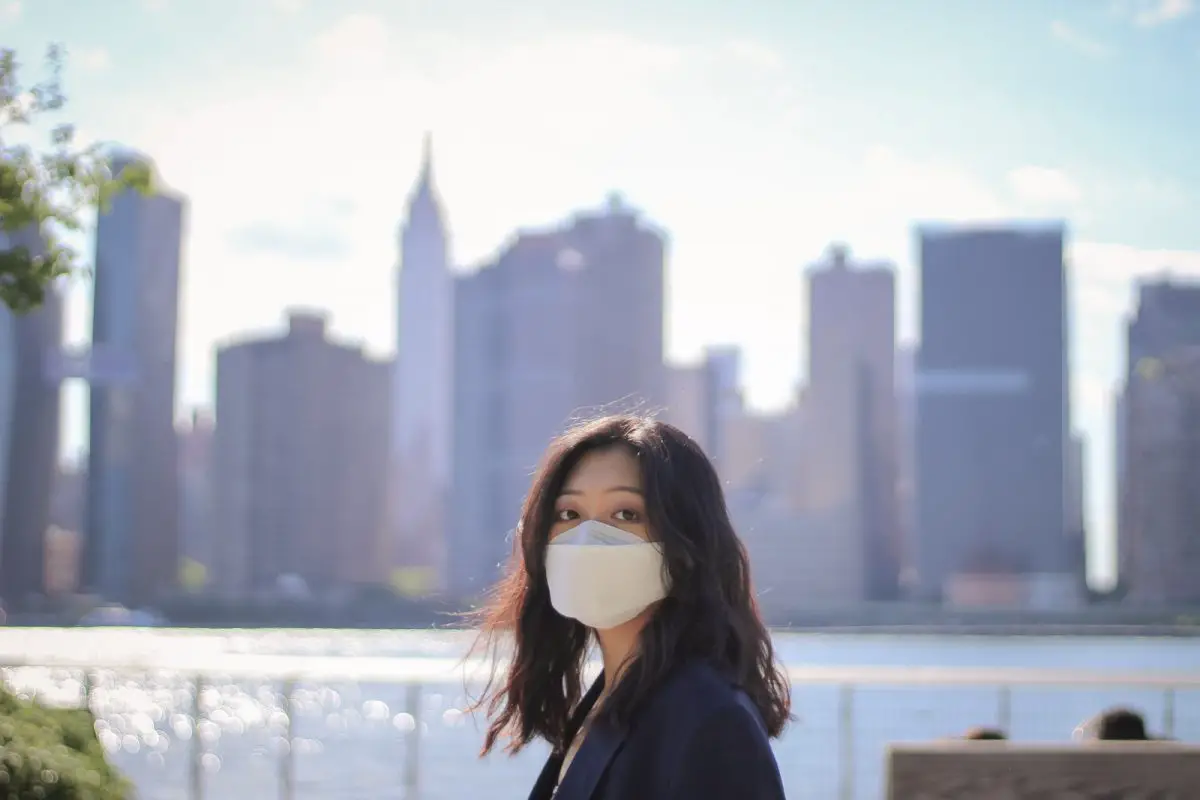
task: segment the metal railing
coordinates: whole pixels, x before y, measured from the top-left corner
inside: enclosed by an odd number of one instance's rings
[[[279,686],[287,719],[278,767],[279,800],[295,800],[294,702],[297,685],[350,683],[406,686],[406,712],[414,722],[405,732],[405,756],[402,778],[406,798],[417,798],[421,783],[422,690],[426,685],[476,684],[491,673],[491,662],[442,658],[251,655],[236,654],[176,655],[166,652],[133,660],[107,658],[100,654],[84,658],[34,658],[25,662],[7,658],[0,670],[37,669],[82,671],[84,702],[92,709],[93,675],[106,672],[128,675],[153,673],[189,676],[193,698],[188,782],[191,800],[203,799],[205,742],[197,730],[206,719],[205,688],[210,680],[250,680]],[[1175,734],[1178,691],[1200,691],[1200,674],[1092,671],[1028,668],[791,666],[787,671],[794,686],[824,686],[838,690],[838,797],[846,800],[855,797],[855,698],[860,689],[883,687],[967,687],[996,689],[996,722],[1003,730],[1011,727],[1014,688],[1119,689],[1159,692],[1163,700],[1162,733],[1169,738]]]

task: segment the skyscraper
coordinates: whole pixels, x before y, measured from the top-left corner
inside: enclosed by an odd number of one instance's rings
[[[1130,535],[1128,509],[1129,470],[1128,447],[1128,387],[1125,382],[1121,382],[1114,392],[1113,404],[1114,444],[1114,473],[1117,551],[1117,574],[1116,587],[1128,588],[1127,541]]]
[[[1196,383],[1196,355],[1200,342],[1200,283],[1158,278],[1138,285],[1138,308],[1127,329],[1128,364],[1126,386],[1118,411],[1119,530],[1118,534],[1119,574],[1134,602],[1184,598],[1181,587],[1167,586],[1183,577],[1173,570],[1183,553],[1182,532],[1172,530],[1170,514],[1179,514],[1178,507],[1188,502],[1187,496],[1173,497],[1173,481],[1178,481],[1184,469],[1176,462],[1187,457],[1187,413],[1194,408]]]
[[[741,388],[741,351],[733,345],[707,347],[701,362],[691,365],[672,365],[664,368],[663,409],[659,418],[680,428],[703,448],[725,480],[730,480],[724,471],[731,451],[738,443],[730,441],[734,427],[745,414]]]
[[[454,378],[454,280],[448,256],[448,235],[440,202],[433,183],[431,139],[427,134],[419,179],[409,199],[407,219],[401,233],[396,355],[392,391],[392,471],[394,484],[391,515],[397,544],[394,561],[402,568],[412,591],[420,593],[443,585],[444,540],[448,523],[446,511],[452,477]]]
[[[489,586],[511,549],[504,536],[514,528],[530,474],[551,438],[574,420],[607,412],[656,409],[664,402],[663,311],[665,236],[614,197],[603,211],[581,214],[557,229],[521,232],[495,262],[460,278],[456,306],[455,497],[449,571],[451,591],[460,596],[474,595]]]
[[[1068,449],[1066,454],[1065,503],[1066,520],[1064,526],[1070,549],[1071,560],[1070,565],[1082,584],[1086,579],[1086,529],[1087,523],[1086,510],[1087,488],[1087,446],[1083,433],[1075,433],[1070,436]]]
[[[200,577],[207,578],[213,563],[213,490],[212,447],[215,434],[215,427],[212,415],[194,409],[189,424],[178,432],[180,464],[179,468],[180,488],[180,559],[187,567],[185,588],[197,588],[190,582]]]
[[[148,604],[176,587],[179,568],[178,545],[179,497],[177,443],[174,422],[177,322],[181,253],[185,222],[185,200],[164,188],[150,197],[130,190],[119,194],[97,224],[91,352],[85,374],[91,386],[88,506],[83,577],[85,588],[110,599],[132,605]],[[114,160],[114,172],[147,159],[130,153]]]
[[[10,457],[9,451],[13,428],[17,387],[18,359],[16,317],[6,306],[0,303],[0,537],[3,537],[4,506]],[[0,253],[10,247],[8,235],[0,230]],[[0,597],[2,597],[4,587],[0,585]]]
[[[664,388],[665,408],[660,418],[678,427],[689,435],[707,453],[711,450],[709,433],[713,427],[712,421],[714,404],[711,397],[710,384],[711,365],[708,357],[696,363],[667,365],[664,374]]]
[[[1187,281],[1164,278],[1140,282],[1137,287],[1137,309],[1127,328],[1127,378],[1136,375],[1139,362],[1145,358],[1161,358],[1175,351],[1191,346],[1200,345],[1200,281]]]
[[[60,293],[50,288],[41,308],[21,316],[13,316],[7,308],[0,307],[0,341],[4,348],[0,355],[0,445],[0,594],[10,606],[20,606],[34,595],[44,594],[45,548],[57,462],[60,429],[60,391],[58,381],[47,373],[46,364],[62,345],[63,306]],[[9,236],[11,246],[23,246],[35,253],[45,246],[33,229]]]
[[[732,424],[743,414],[743,400],[741,390],[741,351],[735,346],[718,346],[707,349],[703,367],[708,411],[703,439],[707,444],[707,454],[725,479],[730,477],[726,471],[735,442],[729,442]]]
[[[1200,570],[1200,502],[1196,490],[1200,483],[1200,346],[1182,347],[1161,358],[1144,357],[1128,388],[1128,451],[1130,470],[1127,489],[1127,542],[1123,542],[1124,570],[1129,602],[1148,605],[1183,606],[1200,602],[1200,585],[1195,578]]]
[[[829,563],[844,583],[846,602],[896,599],[899,572],[900,530],[897,498],[897,457],[898,435],[895,395],[895,281],[893,265],[885,263],[853,264],[845,247],[833,246],[826,261],[809,271],[809,385],[805,408],[811,425],[809,454],[820,467],[811,471],[809,508],[842,513],[845,524],[843,535],[827,543]]]
[[[389,364],[367,358],[360,347],[333,342],[326,335],[326,319],[317,313],[291,312],[287,334],[234,343],[219,350],[217,360],[217,424],[213,442],[214,562],[210,571],[216,591],[229,595],[276,588],[281,577],[298,576],[315,592],[355,584],[379,584],[387,579],[385,549],[388,442],[378,432],[386,427],[389,411]]]
[[[1077,592],[1065,530],[1066,449],[1070,427],[1064,251],[1065,227],[1060,223],[1027,223],[1004,227],[928,226],[919,231],[921,278],[921,337],[917,381],[917,564],[921,593],[939,599],[958,575],[1010,575],[1016,602],[1034,602],[1036,576],[1057,576]]]
[[[918,348],[913,344],[898,346],[895,375],[898,429],[897,484],[897,504],[900,527],[900,594],[907,594],[912,585],[915,569],[916,491],[916,428],[917,398],[915,385]]]

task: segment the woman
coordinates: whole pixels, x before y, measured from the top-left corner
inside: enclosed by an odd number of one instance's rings
[[[718,477],[701,449],[676,427],[650,419],[617,415],[582,425],[553,442],[525,500],[512,564],[483,614],[482,638],[496,649],[506,634],[515,634],[515,650],[502,678],[495,676],[482,698],[491,718],[482,753],[488,754],[502,737],[513,754],[538,736],[551,744],[551,753],[529,797],[533,800],[776,800],[785,797],[769,739],[780,735],[790,716],[790,686],[776,663],[769,634],[759,616],[752,589],[747,556],[731,525]],[[597,642],[604,670],[584,695],[582,690],[589,645]]]

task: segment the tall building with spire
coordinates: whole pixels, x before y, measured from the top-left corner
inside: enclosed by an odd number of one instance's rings
[[[452,477],[454,350],[454,282],[449,261],[447,227],[433,180],[431,135],[426,134],[420,176],[408,202],[407,217],[400,234],[400,266],[398,279],[397,342],[392,392],[392,466],[394,481],[391,518],[395,535],[394,578],[401,591],[420,595],[442,587],[447,500]]]

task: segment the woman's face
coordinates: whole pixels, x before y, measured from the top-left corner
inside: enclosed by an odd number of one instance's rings
[[[618,446],[589,452],[581,458],[567,478],[555,505],[555,520],[549,533],[552,540],[586,520],[594,520],[622,529],[648,541],[652,538],[647,523],[639,466],[636,458],[627,448]]]

